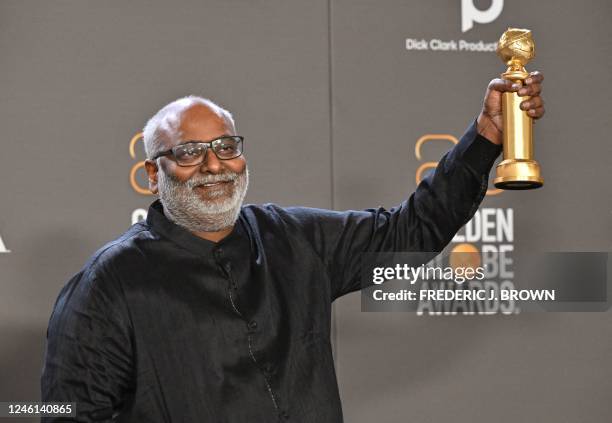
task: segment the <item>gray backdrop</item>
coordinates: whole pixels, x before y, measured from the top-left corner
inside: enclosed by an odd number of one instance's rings
[[[482,207],[513,213],[513,240],[492,243],[513,245],[514,250],[611,251],[612,203],[609,190],[612,124],[610,120],[611,4],[607,1],[506,1],[500,14],[463,32],[461,23],[470,8],[454,0],[369,0],[253,1],[221,0],[164,2],[1,0],[0,27],[2,151],[0,155],[0,340],[0,401],[39,400],[39,380],[46,324],[58,291],[100,245],[122,233],[131,224],[133,211],[148,206],[153,197],[138,193],[130,182],[130,172],[144,157],[141,142],[134,143],[134,158],[129,153],[130,140],[160,106],[187,93],[207,96],[232,110],[240,133],[245,136],[252,181],[247,201],[344,209],[395,205],[415,190],[415,172],[424,162],[435,161],[451,145],[443,139],[425,143],[420,161],[415,155],[415,140],[426,134],[447,134],[458,138],[478,113],[487,82],[505,69],[493,52],[407,50],[406,38],[494,42],[509,25],[533,29],[538,56],[526,68],[545,72],[546,118],[535,126],[536,157],[543,167],[545,188],[530,192],[507,192],[486,197]],[[610,313],[550,313],[478,316],[442,316],[361,312],[359,292],[336,301],[334,344],[346,422],[469,422],[479,421],[610,422],[612,383]],[[474,1],[475,7],[487,11],[492,1]],[[144,185],[142,170],[137,170],[134,182]],[[379,147],[392,154],[375,154]]]

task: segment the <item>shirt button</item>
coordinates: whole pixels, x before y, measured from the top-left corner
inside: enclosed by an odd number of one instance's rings
[[[274,368],[272,364],[265,364],[263,370],[264,370],[264,374],[269,377],[273,375],[274,371]]]
[[[290,417],[287,411],[283,411],[282,410],[281,415],[282,418],[287,420]]]
[[[256,329],[257,327],[257,322],[253,320],[248,323],[248,328],[252,330]]]
[[[218,258],[222,257],[223,253],[223,249],[219,247],[219,248],[216,249],[214,253],[215,257]]]

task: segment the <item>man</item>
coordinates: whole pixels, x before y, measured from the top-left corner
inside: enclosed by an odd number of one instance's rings
[[[336,298],[360,288],[359,269],[360,253],[376,251],[440,251],[475,212],[484,195],[491,166],[499,154],[502,137],[501,96],[505,90],[532,97],[521,105],[536,120],[544,114],[541,90],[542,74],[532,73],[524,87],[513,86],[508,81],[494,80],[488,86],[482,111],[458,144],[441,159],[434,173],[423,180],[414,194],[397,208],[342,212],[294,207],[241,205],[248,186],[247,162],[231,114],[208,100],[196,97],[182,98],[162,108],[147,124],[144,131],[150,189],[161,198],[151,205],[146,221],[132,226],[124,235],[103,247],[61,291],[50,320],[42,382],[42,401],[76,402],[77,421],[253,423],[279,421],[330,423],[343,421],[330,341],[331,304]]]

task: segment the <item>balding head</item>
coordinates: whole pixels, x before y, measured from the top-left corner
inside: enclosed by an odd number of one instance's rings
[[[161,109],[148,121],[143,130],[143,138],[147,157],[149,158],[177,143],[185,129],[193,119],[185,120],[186,117],[196,118],[200,120],[209,120],[212,124],[215,119],[223,121],[224,125],[230,129],[234,134],[236,130],[234,119],[230,112],[208,99],[196,96],[188,96],[176,100],[168,104]]]

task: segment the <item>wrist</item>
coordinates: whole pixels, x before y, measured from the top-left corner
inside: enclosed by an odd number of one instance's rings
[[[502,145],[503,139],[503,134],[487,115],[483,112],[481,112],[477,119],[477,132],[482,136],[492,143],[496,145]]]

